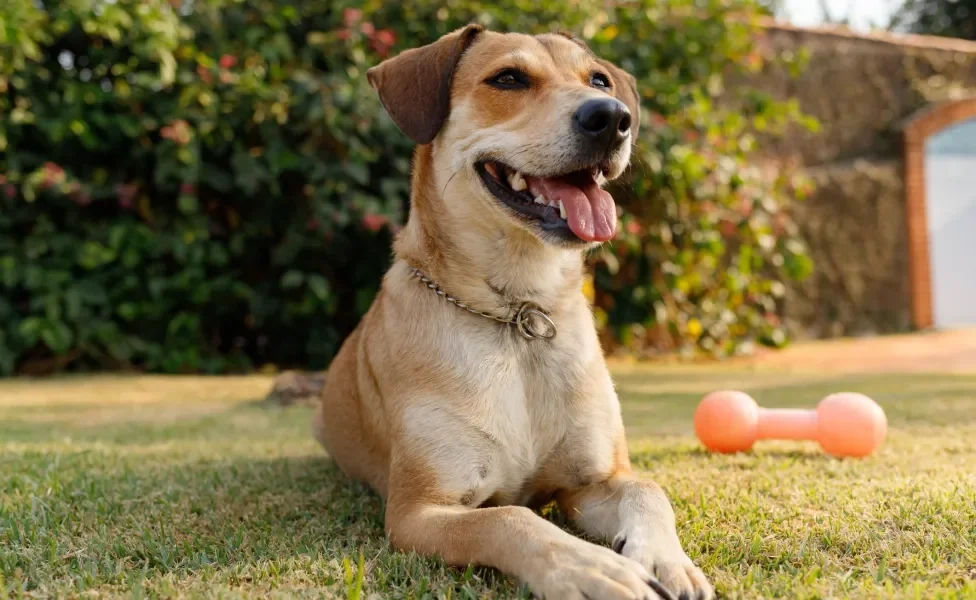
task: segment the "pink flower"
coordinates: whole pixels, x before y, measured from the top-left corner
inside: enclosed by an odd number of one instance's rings
[[[52,162],[44,162],[43,167],[46,173],[52,176],[61,176],[64,172],[63,168]]]
[[[65,172],[61,167],[51,162],[46,162],[42,165],[43,173],[43,178],[40,185],[41,189],[48,189],[65,181]]]
[[[219,60],[220,66],[225,69],[230,69],[237,64],[237,59],[235,56],[228,54],[223,54]]]
[[[749,69],[755,70],[759,70],[763,66],[764,60],[762,54],[758,51],[753,51],[746,55],[744,62]]]
[[[753,209],[753,204],[752,200],[747,198],[743,198],[740,202],[739,211],[740,215],[747,218],[752,215]]]
[[[199,77],[204,83],[208,84],[212,83],[212,76],[210,72],[207,68],[202,65],[198,65],[196,70]]]
[[[136,186],[133,184],[118,184],[116,187],[116,192],[118,199],[119,206],[124,209],[128,209],[132,207],[134,203],[133,201],[137,190]]]
[[[180,145],[185,145],[189,143],[191,139],[191,130],[188,122],[178,118],[169,125],[162,128],[160,132],[162,137],[175,142]]]
[[[90,195],[86,190],[82,190],[72,194],[72,200],[80,206],[84,207],[90,205],[92,200]]]
[[[196,193],[196,186],[191,183],[183,183],[180,188],[180,193],[186,195],[192,195]]]
[[[16,190],[15,186],[11,184],[7,184],[4,188],[4,193],[8,199],[13,199],[16,195]]]
[[[773,218],[773,227],[774,231],[777,235],[781,235],[786,232],[788,225],[790,220],[788,215],[784,213],[777,213]]]
[[[375,28],[373,24],[369,22],[365,22],[360,26],[360,30],[364,35],[368,36],[372,36],[375,32]]]
[[[384,227],[387,223],[386,217],[370,213],[366,213],[361,220],[363,226],[367,229],[374,232],[378,231]]]
[[[371,46],[380,57],[386,57],[396,41],[396,33],[389,29],[384,29],[377,32],[371,41]]]
[[[343,17],[346,27],[353,27],[361,20],[362,16],[362,10],[353,8],[346,8],[343,13]]]

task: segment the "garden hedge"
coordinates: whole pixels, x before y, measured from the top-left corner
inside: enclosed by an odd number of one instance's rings
[[[804,276],[811,267],[786,209],[806,185],[785,174],[760,170],[749,162],[755,146],[750,131],[775,129],[799,117],[795,104],[774,102],[750,90],[723,90],[723,75],[779,58],[764,55],[752,0],[643,0],[614,4],[596,0],[553,0],[350,2],[315,0],[6,0],[0,8],[0,373],[45,373],[64,369],[127,368],[169,372],[228,372],[270,365],[323,368],[367,308],[390,259],[390,243],[408,207],[411,144],[384,113],[365,79],[366,69],[402,49],[425,43],[471,20],[498,30],[543,31],[567,28],[638,77],[644,106],[642,134],[627,182],[616,194],[625,210],[619,239],[593,255],[595,312],[605,343],[636,352],[701,351],[719,355],[748,350],[755,342],[780,345],[786,340],[778,309],[786,278]]]

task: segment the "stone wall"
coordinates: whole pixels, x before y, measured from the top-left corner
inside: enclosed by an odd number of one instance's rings
[[[803,110],[818,119],[822,127],[817,134],[796,130],[779,139],[762,140],[765,157],[781,164],[799,164],[819,185],[816,193],[793,208],[817,266],[814,276],[790,289],[786,313],[799,337],[826,337],[904,331],[913,327],[913,306],[907,233],[909,225],[906,209],[904,131],[907,121],[930,105],[976,95],[976,43],[942,38],[881,34],[857,35],[843,29],[803,29],[768,22],[764,42],[776,51],[809,52],[809,62],[800,76],[793,79],[783,68],[771,68],[752,76],[745,82],[782,98],[797,97]]]

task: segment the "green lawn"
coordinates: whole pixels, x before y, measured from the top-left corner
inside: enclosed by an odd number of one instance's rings
[[[36,596],[263,597],[356,597],[357,576],[363,574],[361,598],[495,598],[528,597],[515,583],[489,569],[450,569],[435,561],[392,552],[383,536],[381,500],[344,480],[310,437],[309,408],[268,408],[259,402],[268,387],[268,378],[86,377],[0,383],[0,597]],[[635,464],[655,476],[673,499],[685,548],[727,598],[976,598],[976,376],[844,376],[785,374],[696,367],[620,367],[616,369]],[[728,457],[702,453],[691,434],[691,416],[701,393],[723,387],[742,387],[767,406],[811,406],[829,391],[852,390],[868,393],[884,405],[891,425],[888,441],[878,455],[863,461],[831,460],[807,443],[763,443],[755,453]]]

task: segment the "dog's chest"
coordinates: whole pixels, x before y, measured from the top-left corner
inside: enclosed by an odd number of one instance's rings
[[[591,385],[584,364],[584,353],[563,348],[536,347],[537,353],[486,352],[479,357],[477,366],[466,372],[478,374],[467,382],[473,398],[417,407],[411,420],[420,426],[413,431],[423,437],[441,487],[467,505],[527,503],[543,478],[549,486],[560,487],[574,484],[579,474],[603,472],[610,468],[613,458],[613,438],[605,433],[609,428],[605,415],[620,415],[611,385]]]

